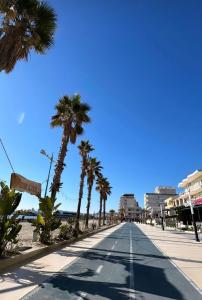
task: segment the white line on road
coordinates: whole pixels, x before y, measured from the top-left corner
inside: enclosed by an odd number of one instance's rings
[[[108,252],[106,256],[106,258],[110,256],[111,254],[111,252]]]
[[[76,299],[78,300],[83,300],[86,296],[87,294],[83,292],[79,292],[80,295],[81,296]]]
[[[118,241],[115,241],[115,243],[116,245]]]
[[[134,278],[133,261],[133,249],[132,238],[132,234],[131,225],[130,228],[130,278],[129,295],[129,299],[136,299],[135,294],[134,282]]]
[[[111,249],[113,250],[115,247],[115,245],[113,245]]]
[[[99,274],[100,273],[103,267],[103,265],[101,265],[97,268],[96,273]]]

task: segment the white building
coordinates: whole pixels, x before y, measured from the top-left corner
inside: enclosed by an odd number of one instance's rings
[[[120,210],[124,210],[124,213],[125,219],[129,219],[134,220],[139,219],[139,217],[141,213],[141,209],[138,204],[134,195],[135,194],[123,194],[120,198],[120,206],[119,204]]]
[[[168,197],[176,195],[176,190],[174,187],[166,186],[159,186],[157,187],[156,187],[154,192],[152,193],[148,193],[144,194],[144,208],[151,214],[157,214],[161,211],[161,205],[163,209],[164,207],[164,202]]]
[[[178,186],[179,188],[183,188],[184,190],[175,201],[175,206],[179,206],[186,205],[189,199],[189,193],[190,195],[191,200],[192,198],[193,204],[198,205],[202,204],[202,170],[196,170],[196,171],[187,176],[187,177],[180,182]]]

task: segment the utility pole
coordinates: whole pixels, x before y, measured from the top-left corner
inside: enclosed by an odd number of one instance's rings
[[[163,211],[162,204],[160,205],[161,213],[161,225],[163,232],[164,230],[164,224],[163,215]]]
[[[194,212],[193,205],[190,192],[190,188],[188,186],[189,201],[191,213],[192,218],[192,222],[195,234],[195,240],[198,242],[200,242],[198,235],[197,229],[196,225]]]

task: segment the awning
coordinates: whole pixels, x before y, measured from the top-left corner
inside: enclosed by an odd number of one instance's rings
[[[202,204],[202,198],[198,198],[197,200],[196,198],[193,202],[194,205],[198,205]]]

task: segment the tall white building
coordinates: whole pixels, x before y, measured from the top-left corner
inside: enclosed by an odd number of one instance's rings
[[[176,190],[174,187],[164,186],[159,186],[157,187],[156,187],[154,192],[152,193],[148,193],[144,194],[144,208],[151,214],[156,214],[160,212],[161,208],[160,206],[164,207],[164,200],[171,196],[178,195],[176,194]]]
[[[134,220],[139,219],[139,216],[141,212],[141,208],[140,208],[136,199],[134,195],[135,194],[123,194],[120,198],[120,206],[119,204],[120,209],[124,210],[124,215],[126,220],[129,219]]]

